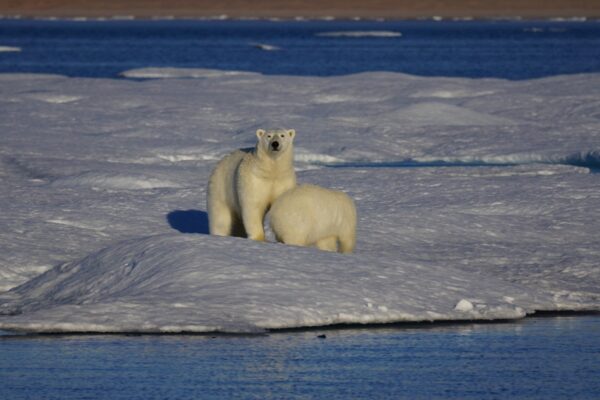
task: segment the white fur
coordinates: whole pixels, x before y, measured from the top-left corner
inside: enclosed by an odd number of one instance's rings
[[[345,253],[351,252],[355,249],[356,235],[357,214],[353,200],[343,192],[307,184],[298,186],[281,195],[273,204],[269,214],[271,227],[278,241],[288,244],[303,246],[315,246],[320,249]]]
[[[266,130],[259,129],[256,133],[258,140],[255,149],[237,150],[222,159],[217,165],[211,175],[208,186],[207,203],[210,234],[225,236],[245,236],[254,240],[264,240],[263,220],[266,212],[276,198],[296,185],[296,178],[293,163],[293,140],[295,136],[295,130]]]

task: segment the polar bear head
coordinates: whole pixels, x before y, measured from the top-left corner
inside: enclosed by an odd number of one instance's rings
[[[293,142],[295,135],[295,130],[291,129],[284,129],[270,130],[258,129],[256,133],[258,140],[258,146],[264,151],[272,157],[276,158],[281,154],[285,153],[292,148]]]

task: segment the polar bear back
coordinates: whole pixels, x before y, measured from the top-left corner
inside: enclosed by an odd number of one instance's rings
[[[274,203],[270,211],[270,225],[278,240],[287,244],[306,246],[315,246],[329,250],[335,250],[337,245],[333,248],[328,244],[339,242],[339,251],[344,252],[352,252],[355,246],[357,217],[356,210],[353,200],[343,192],[324,188],[314,185],[304,184],[288,191],[279,197]]]

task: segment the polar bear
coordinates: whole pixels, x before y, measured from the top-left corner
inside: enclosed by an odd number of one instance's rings
[[[296,178],[293,162],[293,141],[295,137],[295,130],[291,129],[265,130],[259,129],[255,132],[258,140],[255,148],[237,150],[224,157],[216,166],[209,179],[207,198],[207,205],[210,233],[214,235],[247,237],[254,240],[264,241],[265,237],[263,224],[265,214],[275,199],[284,192],[296,186]]]
[[[280,196],[273,204],[269,213],[270,226],[277,240],[286,244],[305,246],[315,246],[321,250],[338,251],[345,253],[350,253],[355,249],[356,236],[357,214],[353,200],[343,192],[308,184],[304,184],[288,191]]]

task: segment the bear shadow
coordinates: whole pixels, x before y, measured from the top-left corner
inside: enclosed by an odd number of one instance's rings
[[[176,210],[169,213],[166,218],[170,226],[174,229],[182,233],[188,233],[209,234],[209,229],[208,216],[207,212],[199,210]]]

